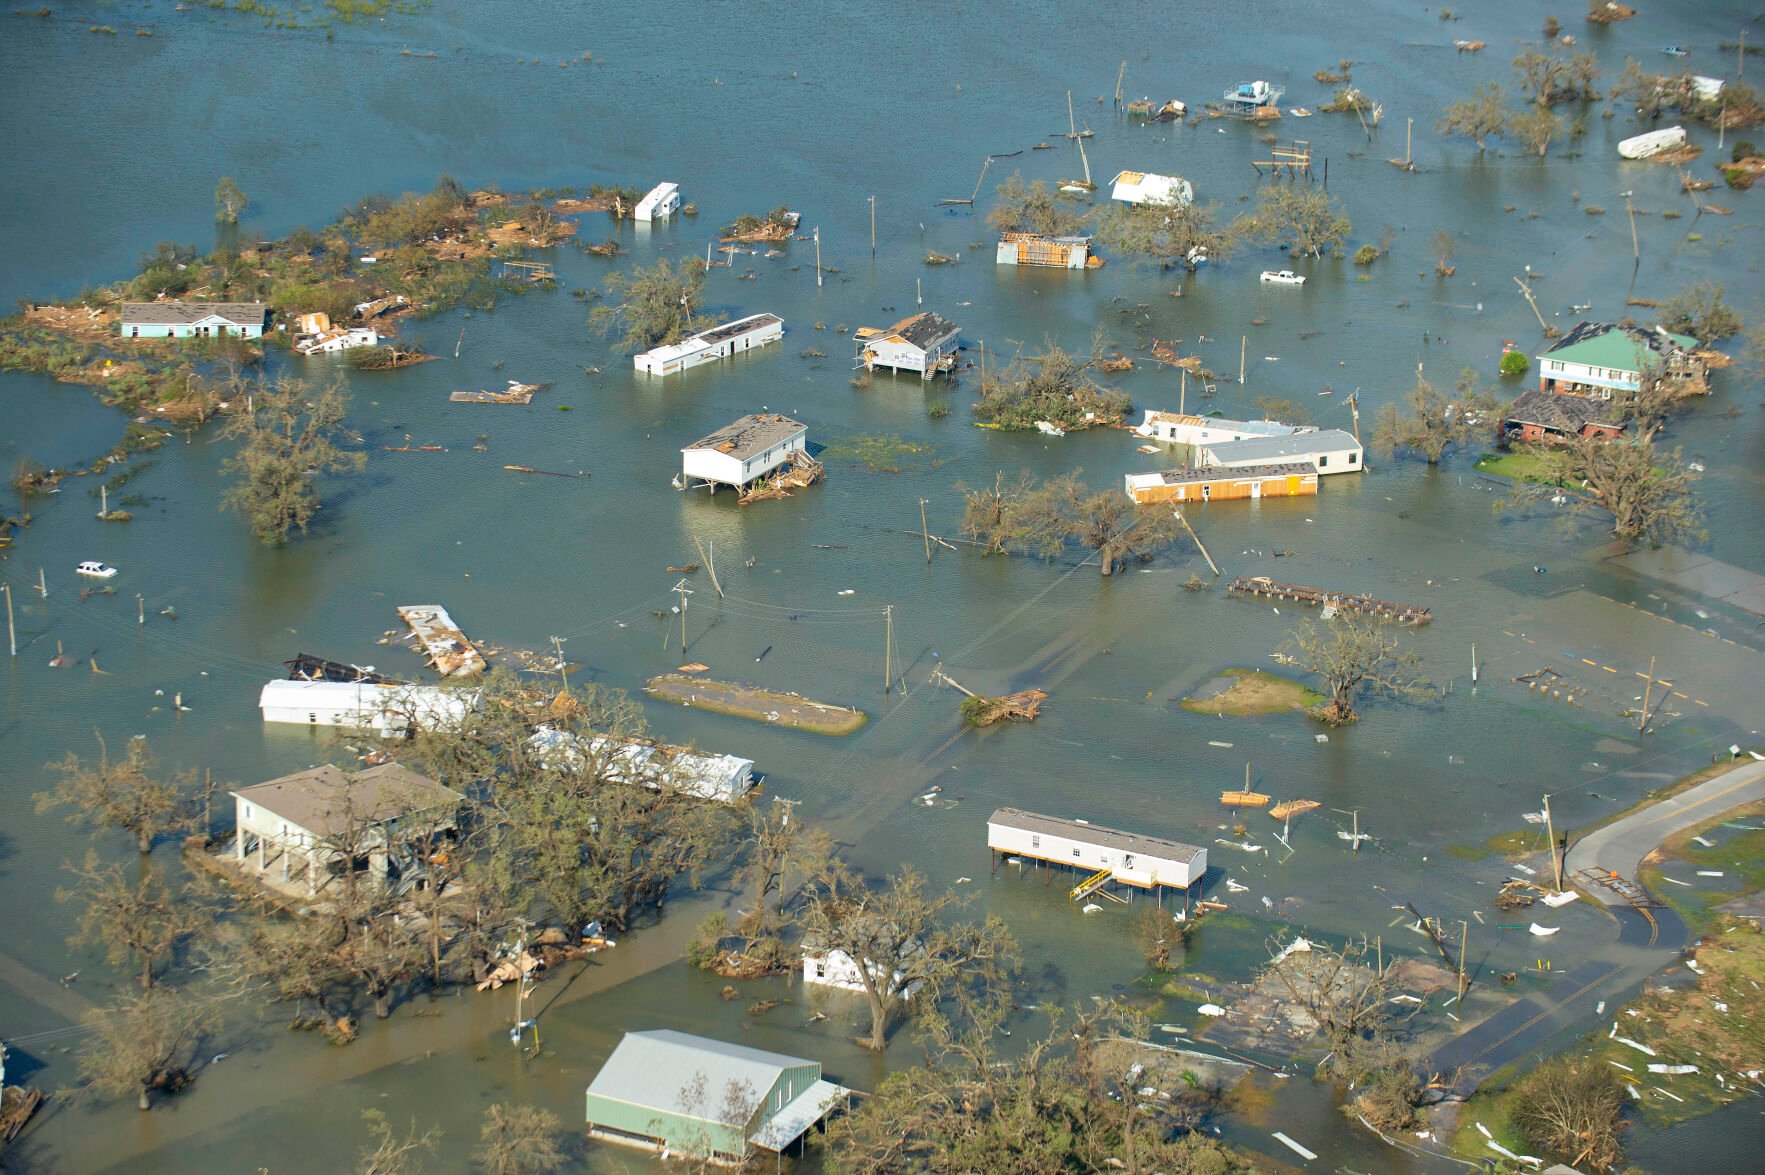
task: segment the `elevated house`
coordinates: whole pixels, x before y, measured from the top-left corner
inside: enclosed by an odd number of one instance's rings
[[[667,376],[707,363],[714,362],[781,339],[783,331],[782,319],[771,313],[758,313],[693,334],[679,342],[652,349],[634,356],[635,369],[648,375]]]
[[[123,304],[120,320],[120,333],[123,338],[219,338],[228,337],[257,338],[262,336],[269,311],[265,303],[164,301]]]
[[[1287,424],[1268,420],[1250,421],[1146,409],[1142,422],[1135,430],[1139,435],[1170,443],[1203,446],[1250,439],[1291,436],[1319,431],[1315,426]]]
[[[606,777],[660,791],[665,789],[725,803],[735,802],[754,788],[753,761],[733,755],[706,753],[641,739],[594,736],[588,739],[543,725],[533,736],[530,743],[548,761],[579,768],[594,767],[605,772]]]
[[[1205,467],[1236,468],[1240,469],[1280,464],[1310,463],[1320,475],[1363,471],[1364,453],[1361,443],[1350,433],[1340,430],[1317,430],[1312,432],[1238,440],[1204,446],[1200,451],[1200,464]]]
[[[1079,235],[1050,237],[1032,233],[1013,232],[1001,234],[996,253],[996,262],[1001,265],[1012,265],[1080,269],[1102,266],[1103,260],[1090,255],[1091,237]]]
[[[476,689],[391,684],[372,681],[296,680],[271,680],[260,691],[260,708],[264,722],[332,727],[369,731],[384,737],[420,731],[454,729],[476,708],[479,693]]]
[[[1318,470],[1309,461],[1238,468],[1183,468],[1143,474],[1128,474],[1125,478],[1125,492],[1135,503],[1188,502],[1316,495],[1318,485]]]
[[[1111,198],[1130,205],[1152,204],[1185,207],[1193,203],[1194,193],[1190,182],[1180,177],[1138,171],[1124,170],[1116,175],[1112,181]]]
[[[1582,321],[1550,345],[1538,358],[1540,391],[1610,399],[1614,391],[1634,391],[1639,388],[1643,370],[1656,366],[1686,394],[1708,394],[1708,367],[1699,356],[1700,344],[1690,336],[1669,332],[1660,327],[1648,328]]]
[[[586,1089],[586,1119],[590,1138],[734,1167],[760,1150],[781,1154],[850,1098],[851,1091],[824,1079],[818,1062],[665,1029],[627,1032]]]
[[[307,896],[315,896],[333,880],[355,871],[394,884],[422,873],[422,846],[454,835],[464,796],[398,764],[385,764],[352,774],[327,764],[233,792],[237,822],[232,855],[241,868],[254,867],[261,880],[286,887],[303,880]]]
[[[1207,868],[1206,848],[1110,828],[1083,821],[1000,807],[988,819],[988,842],[995,871],[1002,858],[1035,861],[1079,870],[1087,878],[1070,892],[1075,901],[1115,883],[1160,894],[1168,887],[1184,891],[1186,901],[1191,889],[1203,881]]]
[[[670,182],[656,184],[638,203],[633,210],[633,219],[638,222],[649,222],[668,218],[678,210],[681,204],[681,198],[677,184]]]
[[[1503,414],[1499,440],[1552,443],[1575,437],[1615,438],[1625,430],[1626,423],[1607,399],[1592,396],[1565,394],[1532,388],[1518,397]]]
[[[887,328],[861,327],[853,333],[859,361],[867,370],[879,367],[917,372],[926,380],[954,369],[959,345],[959,327],[934,312],[923,312],[908,317]]]
[[[790,465],[807,451],[806,426],[784,414],[749,414],[682,449],[682,476],[686,485],[697,483],[714,487],[721,485],[744,488],[773,472]]]

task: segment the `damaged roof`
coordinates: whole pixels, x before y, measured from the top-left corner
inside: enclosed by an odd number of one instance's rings
[[[172,301],[168,302],[123,303],[121,320],[125,323],[158,324],[191,324],[213,317],[220,317],[234,324],[261,326],[268,311],[268,304],[256,302],[193,302]]]
[[[1697,340],[1687,335],[1672,333],[1659,326],[1653,329],[1602,322],[1581,321],[1548,348],[1543,354],[1558,360],[1628,371],[1639,371],[1649,355],[1666,356],[1676,351],[1696,351],[1699,347]]]
[[[1579,434],[1588,424],[1621,429],[1625,426],[1609,402],[1602,399],[1532,389],[1517,398],[1505,413],[1505,421],[1512,423],[1531,424],[1551,431]]]
[[[685,448],[683,452],[709,449],[743,460],[756,455],[806,432],[806,426],[784,414],[748,414]]]

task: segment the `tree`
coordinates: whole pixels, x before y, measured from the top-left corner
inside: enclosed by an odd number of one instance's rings
[[[1668,330],[1690,335],[1706,345],[1742,332],[1744,326],[1739,316],[1724,301],[1725,287],[1722,283],[1700,280],[1689,285],[1661,305],[1660,321]]]
[[[1306,1012],[1316,1022],[1333,1048],[1340,1048],[1383,1031],[1390,1018],[1387,998],[1392,988],[1388,969],[1375,965],[1373,945],[1364,938],[1347,941],[1340,950],[1316,940],[1301,950],[1271,947],[1271,961],[1263,967],[1260,978]]]
[[[217,222],[231,225],[236,224],[250,202],[246,194],[234,180],[229,177],[221,177],[214,192],[215,218]]]
[[[357,1170],[360,1175],[420,1175],[422,1168],[421,1155],[435,1150],[442,1133],[434,1128],[418,1134],[414,1119],[406,1135],[401,1138],[396,1134],[384,1112],[377,1109],[365,1109],[362,1113],[371,1141],[360,1150]]]
[[[1134,940],[1150,968],[1156,972],[1167,972],[1176,969],[1171,958],[1179,949],[1187,945],[1194,922],[1177,922],[1169,912],[1152,903],[1146,903],[1134,919],[1133,928]]]
[[[1612,404],[1618,410],[1620,419],[1632,425],[1636,439],[1649,443],[1665,425],[1682,398],[1682,384],[1669,375],[1663,363],[1648,360],[1638,375],[1638,386],[1634,389],[1617,388],[1612,391]]]
[[[1097,212],[1096,240],[1112,253],[1123,257],[1157,264],[1161,268],[1183,267],[1193,271],[1201,261],[1220,262],[1230,255],[1245,236],[1246,224],[1240,219],[1221,226],[1215,205],[1150,203],[1132,206],[1112,203]]]
[[[1530,502],[1561,493],[1553,485],[1578,489],[1568,495],[1571,518],[1593,511],[1612,515],[1612,535],[1627,542],[1667,543],[1684,540],[1701,541],[1707,534],[1693,488],[1698,475],[1686,467],[1678,450],[1663,453],[1645,439],[1617,440],[1577,436],[1546,451],[1538,481],[1515,487],[1514,498]]]
[[[91,1034],[79,1057],[79,1071],[88,1091],[114,1097],[135,1096],[139,1110],[150,1110],[152,1093],[176,1094],[194,1079],[193,1071],[205,1041],[217,1023],[211,1003],[162,987],[121,996],[111,1008],[91,1010],[82,1018]]]
[[[1609,1065],[1593,1057],[1555,1057],[1536,1066],[1516,1083],[1508,1102],[1512,1119],[1530,1144],[1565,1158],[1572,1166],[1606,1170],[1614,1169],[1623,1158],[1620,1140],[1625,1102],[1624,1088]]]
[[[1503,132],[1507,117],[1507,95],[1505,87],[1498,83],[1490,81],[1472,93],[1470,97],[1450,103],[1446,108],[1441,119],[1436,125],[1436,133],[1444,135],[1460,135],[1471,138],[1480,152],[1486,149],[1487,139]]]
[[[1583,102],[1598,101],[1601,96],[1594,86],[1601,74],[1596,53],[1590,52],[1572,55],[1565,64],[1562,79],[1565,89],[1571,91],[1576,99]]]
[[[1633,105],[1637,116],[1651,120],[1659,117],[1664,106],[1671,103],[1670,90],[1661,76],[1646,73],[1634,59],[1627,59],[1617,83],[1610,92],[1610,100],[1615,103],[1621,99]]]
[[[1485,434],[1489,426],[1489,414],[1497,410],[1494,401],[1478,391],[1476,373],[1468,368],[1460,377],[1454,397],[1450,397],[1418,372],[1416,384],[1406,394],[1403,407],[1393,403],[1382,405],[1375,422],[1374,448],[1388,456],[1400,448],[1414,448],[1431,465],[1437,465],[1449,445],[1469,443]]]
[[[1322,677],[1328,702],[1313,713],[1329,725],[1343,725],[1357,721],[1354,701],[1369,689],[1400,700],[1417,701],[1433,697],[1434,691],[1419,674],[1420,661],[1415,653],[1402,647],[1386,622],[1374,616],[1353,612],[1339,612],[1332,620],[1306,621],[1291,632],[1274,657],[1279,663],[1299,668]]]
[[[984,922],[944,924],[944,916],[961,902],[953,892],[932,895],[923,876],[908,866],[888,878],[885,886],[877,887],[836,859],[829,858],[806,885],[798,918],[806,948],[826,955],[839,952],[853,961],[870,1013],[870,1034],[863,1044],[878,1052],[886,1047],[889,1025],[903,1005],[913,999],[935,1002],[957,984],[996,985],[1014,961],[1017,945],[1002,921],[990,915]]]
[[[1059,203],[1051,193],[1044,182],[1039,180],[1026,184],[1020,174],[1015,174],[997,187],[997,202],[986,219],[1000,233],[1022,232],[1048,236],[1063,236],[1077,234],[1083,226],[1083,216]]]
[[[604,281],[609,300],[590,313],[589,326],[607,333],[623,328],[617,346],[635,352],[675,343],[694,331],[716,325],[721,317],[703,313],[705,263],[690,258],[675,264],[664,258],[648,269],[637,267],[628,274],[614,273]]]
[[[1447,229],[1441,228],[1430,239],[1430,250],[1436,261],[1436,273],[1441,276],[1450,276],[1455,270],[1454,261],[1457,250],[1456,238]]]
[[[473,1153],[473,1161],[490,1175],[547,1175],[564,1164],[565,1156],[557,1141],[562,1124],[555,1114],[535,1107],[499,1104],[488,1106],[480,1133],[481,1146]]]
[[[35,795],[38,814],[60,806],[69,808],[68,821],[93,824],[95,831],[114,827],[134,836],[139,853],[148,854],[159,837],[190,831],[196,820],[196,810],[189,793],[194,784],[193,772],[170,779],[154,778],[155,761],[145,738],[131,738],[124,760],[111,763],[103,737],[96,735],[100,750],[96,764],[86,764],[70,751],[60,763],[48,765],[61,779],[51,791]]]
[[[986,554],[1019,553],[1053,559],[1073,540],[1098,553],[1100,574],[1108,576],[1135,560],[1146,561],[1178,540],[1185,530],[1168,506],[1136,504],[1114,491],[1089,491],[1075,471],[1039,484],[1027,474],[1009,486],[1000,474],[991,489],[963,490],[966,502],[962,526],[964,536],[981,544]]]
[[[1507,130],[1541,158],[1546,155],[1550,142],[1562,132],[1563,121],[1547,107],[1539,106],[1508,119]]]
[[[138,881],[129,881],[121,865],[101,866],[96,853],[89,850],[83,866],[66,866],[79,881],[72,890],[57,889],[56,900],[80,899],[84,907],[79,919],[80,932],[70,942],[70,946],[96,942],[105,948],[107,961],[114,965],[132,963],[138,967],[137,979],[142,989],[153,988],[161,963],[173,956],[181,945],[208,925],[213,915],[195,900],[187,889],[173,889],[154,871],[143,865]]]
[[[1523,50],[1513,59],[1512,66],[1522,91],[1528,94],[1535,105],[1548,106],[1564,96],[1569,74],[1568,64],[1560,58],[1533,50]]]
[[[235,480],[223,496],[223,507],[235,508],[246,517],[255,535],[268,546],[283,543],[294,530],[304,533],[323,503],[314,486],[314,474],[358,472],[366,465],[366,454],[345,450],[344,443],[359,443],[361,438],[344,423],[348,407],[348,386],[340,373],[321,385],[283,374],[274,384],[260,379],[253,388],[235,386],[229,395],[234,407],[219,435],[242,443],[221,469]]]
[[[1338,248],[1348,238],[1352,223],[1334,199],[1322,190],[1311,186],[1286,183],[1272,183],[1262,188],[1248,224],[1258,239],[1283,245],[1296,254],[1321,256],[1325,250]]]
[[[1252,403],[1261,420],[1300,425],[1311,423],[1312,417],[1308,407],[1288,398],[1263,395],[1253,399]]]
[[[1521,376],[1528,370],[1530,361],[1525,352],[1516,348],[1504,352],[1498,364],[1498,370],[1500,375],[1511,378]]]
[[[976,418],[1003,429],[1030,429],[1045,420],[1067,430],[1111,425],[1120,422],[1131,407],[1131,399],[1125,393],[1103,386],[1091,374],[1101,359],[1101,340],[1094,340],[1092,355],[1085,360],[1049,342],[1041,354],[1017,358],[1001,370],[996,369],[981,381],[981,399],[972,406]]]
[[[747,910],[732,928],[725,914],[717,911],[703,922],[689,951],[689,961],[721,974],[746,977],[789,970],[798,960],[787,948],[779,932],[788,896],[832,856],[834,842],[822,832],[808,830],[802,821],[792,819],[791,804],[761,803],[750,797],[736,807],[745,824],[733,881],[738,891],[747,894]]]

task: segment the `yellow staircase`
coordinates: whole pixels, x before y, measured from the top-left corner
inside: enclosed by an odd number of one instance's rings
[[[1069,892],[1069,898],[1073,901],[1078,901],[1090,895],[1113,878],[1113,870],[1109,868],[1104,868],[1074,887]]]

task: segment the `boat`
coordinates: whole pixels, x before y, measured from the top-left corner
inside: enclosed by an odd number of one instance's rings
[[[1634,160],[1646,159],[1662,152],[1684,146],[1688,138],[1682,126],[1674,126],[1625,139],[1618,144],[1617,150],[1621,157]]]
[[[82,561],[76,568],[77,574],[99,578],[111,578],[118,574],[118,570],[99,561]]]
[[[1264,109],[1276,108],[1285,91],[1284,87],[1273,85],[1261,79],[1250,82],[1242,82],[1226,91],[1222,99],[1225,110],[1232,113],[1254,114]]]
[[[1263,271],[1260,276],[1260,280],[1265,283],[1296,285],[1303,285],[1306,279],[1303,275],[1299,275],[1290,270],[1280,270],[1278,271]]]

